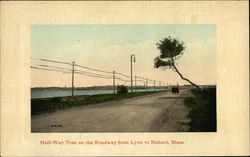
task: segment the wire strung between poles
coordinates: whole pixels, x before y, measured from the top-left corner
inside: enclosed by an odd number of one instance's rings
[[[33,59],[47,62],[50,62],[62,64],[72,65],[72,63],[65,62],[53,60],[46,59],[38,58],[30,58]]]
[[[116,74],[121,75],[125,77],[130,78],[130,76],[117,72],[116,73]]]
[[[93,75],[97,75],[105,77],[112,77],[114,76],[100,74],[89,72],[79,70],[75,70],[76,72],[80,72]]]
[[[74,65],[82,68],[91,70],[105,73],[112,74],[114,73],[112,72],[104,71],[91,68],[83,66],[76,64]]]
[[[71,63],[65,62],[53,60],[48,59],[36,58],[30,58],[33,59],[42,61],[49,62],[57,63],[71,65],[71,66],[74,65]],[[92,68],[84,66],[78,64],[74,64],[75,66],[81,67],[82,68],[91,70],[100,72],[112,74],[112,72],[105,71]]]
[[[71,72],[71,69],[59,67],[46,65],[37,64],[37,66],[47,67],[52,68],[61,69],[66,70],[70,70]]]
[[[51,71],[58,72],[65,72],[67,71],[59,70],[55,69],[43,68],[32,66],[29,67],[31,68],[41,70]]]
[[[42,61],[45,62],[49,62],[53,63],[64,64],[72,66],[75,66],[86,69],[109,74],[113,74],[113,72],[110,72],[96,69],[84,66],[78,64],[74,64],[74,65],[71,63],[60,61],[48,59],[38,58],[31,57],[31,59],[36,60]],[[72,69],[71,69],[55,66],[41,64],[37,64],[37,66],[42,66],[40,67],[32,66],[29,66],[34,69],[43,70],[59,72],[68,73],[66,72],[68,71],[72,71]],[[104,78],[108,79],[112,79],[112,76],[108,75],[98,74],[99,73],[94,73],[78,70],[74,70],[74,72],[76,72],[79,74],[86,75],[94,77]],[[158,81],[144,78],[139,76],[137,76],[137,81],[146,82],[150,84],[156,83],[157,82],[161,83],[163,81]],[[127,78],[130,78],[130,76],[124,74],[119,72],[116,72],[116,74]],[[115,79],[120,80],[125,82],[129,82],[131,80],[125,80],[121,78],[118,77]],[[45,67],[47,68],[42,68],[41,67]],[[63,70],[67,70],[67,71],[63,71]]]
[[[79,72],[74,72],[77,74],[88,76],[90,76],[98,78],[112,79],[114,79],[112,77],[108,77],[95,75],[88,74]],[[70,74],[72,73],[67,73]]]

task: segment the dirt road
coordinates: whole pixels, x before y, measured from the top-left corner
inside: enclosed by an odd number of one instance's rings
[[[180,94],[172,94],[169,92],[155,94],[117,101],[108,102],[94,105],[74,108],[41,115],[32,116],[31,121],[31,128],[32,132],[179,132],[186,131],[190,128],[182,122],[190,121],[187,117],[189,110],[183,103],[184,98],[190,94],[189,91],[181,91]]]

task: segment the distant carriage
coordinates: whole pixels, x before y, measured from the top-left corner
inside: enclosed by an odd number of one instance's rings
[[[177,87],[172,87],[172,94],[176,94],[175,93],[179,94],[179,88]]]

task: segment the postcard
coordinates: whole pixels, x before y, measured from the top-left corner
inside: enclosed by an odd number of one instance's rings
[[[1,1],[1,8],[1,156],[8,156],[186,156],[215,155],[249,155],[249,75],[248,2],[242,1],[176,1],[81,1],[76,2],[62,1],[13,2]]]

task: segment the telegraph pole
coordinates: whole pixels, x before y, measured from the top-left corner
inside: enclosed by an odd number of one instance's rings
[[[148,78],[146,78],[146,90],[148,90]]]
[[[136,88],[137,84],[136,86],[137,76],[135,76],[135,89],[134,89],[136,93]]]
[[[133,58],[134,56],[134,63],[135,61],[135,55],[133,53],[131,56],[131,94],[133,91],[133,75],[132,68]]]
[[[155,90],[155,79],[154,81],[154,92]]]
[[[132,69],[132,54],[131,56],[131,94],[133,91],[133,82]]]
[[[113,92],[115,95],[115,71],[113,71]]]
[[[75,62],[73,60],[72,65],[72,96],[74,96],[74,73],[75,69],[74,71]]]

